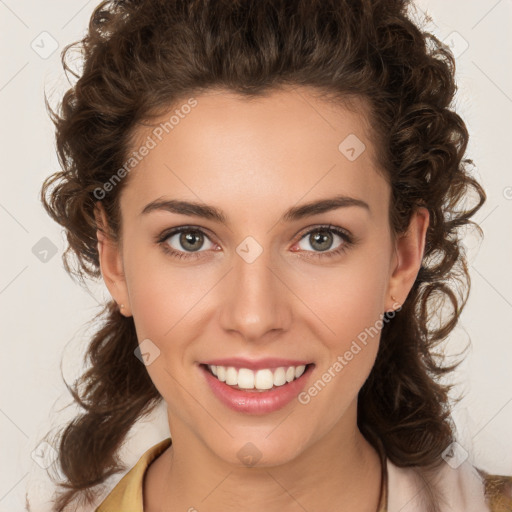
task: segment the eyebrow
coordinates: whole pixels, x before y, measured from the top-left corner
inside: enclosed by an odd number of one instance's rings
[[[297,221],[306,217],[319,214],[340,208],[349,207],[359,207],[371,213],[370,206],[363,200],[343,195],[339,195],[334,197],[318,200],[301,205],[292,207],[283,214],[280,221],[287,222]],[[167,199],[158,199],[146,205],[140,215],[156,211],[163,210],[178,214],[201,217],[227,225],[227,218],[223,211],[213,206],[200,203],[181,200]]]

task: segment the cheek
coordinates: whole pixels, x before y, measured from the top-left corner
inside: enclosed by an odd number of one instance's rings
[[[375,258],[372,252],[366,253],[360,252],[350,257],[337,267],[325,268],[310,271],[314,274],[314,286],[309,279],[296,282],[294,288],[310,309],[317,314],[317,322],[321,321],[324,326],[322,338],[333,348],[342,348],[366,329],[370,328],[376,324],[384,311],[387,287],[389,278],[388,269],[389,262],[383,258]]]
[[[322,356],[315,371],[316,377],[298,398],[299,403],[305,406],[308,411],[306,420],[312,429],[318,421],[314,418],[321,418],[325,428],[335,425],[354,401],[372,369],[377,355],[382,327],[382,301],[385,280],[380,268],[375,266],[355,265],[350,267],[350,271],[333,272],[331,278],[317,281],[319,287],[311,298],[316,305],[312,308],[321,318],[321,323],[318,319],[310,321],[317,327],[318,339],[323,345]]]
[[[165,254],[163,250],[155,246],[150,247],[139,244],[127,242],[124,248],[125,257],[124,261],[126,278],[132,311],[137,329],[141,336],[158,339],[162,339],[170,335],[175,325],[188,314],[195,314],[194,310],[200,307],[201,299],[213,285],[215,281],[213,275],[211,283],[204,271],[199,272],[192,266],[178,263]],[[134,236],[126,239],[135,240]]]
[[[310,281],[304,283],[298,292],[299,296],[306,298],[307,305],[315,314],[310,317],[310,330],[314,329],[323,345],[324,353],[320,361],[319,376],[325,375],[324,383],[333,382],[330,390],[341,392],[349,400],[355,396],[371,371],[378,351],[380,336],[383,325],[382,315],[384,311],[388,279],[389,261],[384,258],[385,251],[381,252],[378,258],[373,251],[361,251],[345,260],[342,265],[316,272],[313,287]]]

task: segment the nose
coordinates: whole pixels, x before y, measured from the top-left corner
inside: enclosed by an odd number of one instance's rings
[[[252,343],[272,339],[288,329],[291,323],[291,307],[290,300],[293,295],[288,289],[278,266],[272,266],[270,251],[264,250],[252,263],[235,253],[233,260],[233,267],[222,284],[222,296],[220,318],[221,327],[226,331],[235,332],[242,338]]]

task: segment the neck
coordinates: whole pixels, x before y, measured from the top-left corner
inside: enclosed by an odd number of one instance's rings
[[[213,511],[233,512],[241,510],[249,512],[284,512],[301,510],[355,510],[363,512],[377,512],[381,485],[381,462],[377,452],[356,427],[349,432],[337,426],[317,442],[312,444],[291,461],[278,465],[262,467],[243,467],[231,465],[220,459],[193,435],[188,427],[173,424],[173,444],[151,464],[147,471],[143,491],[145,512],[170,512],[207,509]]]

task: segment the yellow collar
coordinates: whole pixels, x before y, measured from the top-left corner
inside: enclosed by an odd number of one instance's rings
[[[96,512],[143,512],[143,499],[142,490],[145,473],[150,464],[172,443],[170,437],[155,445],[144,453],[133,468],[126,473],[96,510]]]

